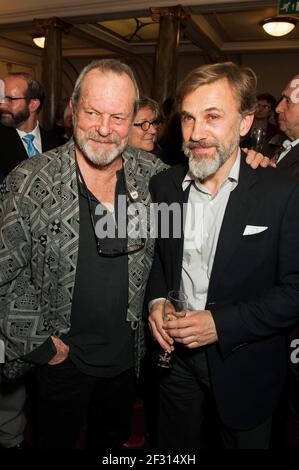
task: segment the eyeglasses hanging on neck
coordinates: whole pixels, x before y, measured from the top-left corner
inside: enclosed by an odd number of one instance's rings
[[[90,218],[95,238],[96,242],[97,250],[98,254],[103,257],[109,257],[113,258],[115,257],[133,254],[138,252],[145,247],[145,243],[144,239],[136,240],[136,243],[127,246],[123,248],[113,248],[105,247],[102,240],[97,235],[96,230],[96,226],[93,214],[92,206],[89,191],[86,184],[77,161],[76,160],[76,165],[77,175],[78,181],[82,182],[85,194],[87,198]]]

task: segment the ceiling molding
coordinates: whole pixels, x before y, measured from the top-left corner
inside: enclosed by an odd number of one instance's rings
[[[0,37],[0,47],[4,47],[15,51],[16,49],[21,52],[32,55],[32,56],[36,56],[40,58],[42,55],[42,50],[33,45],[32,47],[27,45],[21,44],[20,42],[1,37],[1,34]]]
[[[76,31],[86,36],[86,38],[98,41],[100,46],[107,47],[111,50],[117,53],[134,54],[133,49],[130,44],[118,37],[113,34],[106,31],[95,25],[89,24],[82,25],[75,25],[71,32],[76,35]]]
[[[155,52],[157,45],[156,43],[152,42],[153,43],[149,43],[143,44],[144,43],[136,44],[132,45],[132,49],[136,55],[137,56],[153,56]],[[197,46],[189,42],[183,41],[185,42],[180,42],[178,52],[179,55],[188,54],[192,53],[193,54],[202,54],[203,51]]]
[[[88,47],[84,48],[64,49],[62,54],[63,58],[72,57],[99,57],[117,55],[117,53],[107,49],[94,47],[95,48],[89,48]]]
[[[39,0],[13,1],[13,0],[0,7],[0,23],[4,24],[30,21],[34,18],[45,18],[54,16],[62,18],[76,17],[80,16],[89,17],[87,16],[93,17],[98,14],[118,12],[140,9],[140,3],[136,0],[129,0],[125,2],[121,0],[97,1],[87,2],[80,0],[52,0],[46,5],[41,6],[41,1]]]
[[[227,42],[222,45],[221,50],[224,52],[260,52],[264,51],[271,52],[287,51],[294,52],[298,53],[299,47],[299,40],[294,40],[274,41],[270,40],[261,42],[259,41],[251,41]]]
[[[204,16],[197,14],[191,16],[191,20],[201,33],[205,35],[205,36],[211,43],[215,49],[220,50],[221,47],[224,41],[223,40],[220,36],[204,17]]]
[[[13,0],[6,2],[3,1],[0,10],[0,24],[6,24],[31,21],[34,18],[45,18],[55,16],[65,19],[79,17],[89,18],[88,16],[95,18],[95,15],[112,14],[121,14],[124,12],[136,12],[148,14],[149,7],[156,7],[173,6],[175,0],[151,0],[149,6],[145,8],[140,8],[140,0],[98,0],[94,1],[70,0],[52,0],[46,5],[41,6],[41,0]],[[238,0],[212,0],[212,6],[210,0],[184,0],[178,1],[185,9],[190,7],[196,11],[215,11],[215,7],[223,9],[232,8],[242,4],[254,7],[265,4],[275,5],[275,0]]]
[[[225,60],[226,58],[225,54],[221,49],[224,41],[222,39],[210,25],[203,16],[199,15],[192,15],[188,22],[184,31],[186,37],[195,45],[200,49],[204,51],[206,55],[210,57],[211,60]]]
[[[227,0],[223,0],[223,2],[217,2],[214,0],[212,2],[204,1],[199,5],[198,4],[200,2],[196,2],[197,4],[189,8],[190,11],[194,13],[213,13],[217,10],[217,13],[225,13],[243,11],[248,11],[255,10],[259,8],[272,7],[277,7],[278,3],[278,0],[250,0],[236,1],[232,0],[228,2]]]
[[[110,50],[98,47],[82,47],[78,48],[69,49],[65,48],[63,51],[63,58],[74,57],[105,57],[109,55],[123,55],[123,53],[114,52]],[[145,57],[153,57],[155,51],[156,45],[155,43],[148,43],[144,44],[140,43],[141,44],[135,44],[131,46],[131,50],[136,56],[136,58]],[[187,42],[181,42],[179,46],[178,55],[201,55],[205,52],[197,46],[191,43]],[[130,55],[126,53],[127,57]]]

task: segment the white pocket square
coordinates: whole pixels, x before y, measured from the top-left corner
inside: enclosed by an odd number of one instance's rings
[[[247,225],[244,230],[243,235],[244,236],[252,235],[260,233],[268,229],[268,227],[266,226],[259,226]]]

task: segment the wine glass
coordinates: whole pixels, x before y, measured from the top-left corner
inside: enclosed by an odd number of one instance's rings
[[[168,291],[168,293],[164,303],[163,312],[163,320],[167,321],[171,319],[180,318],[184,317],[188,308],[188,297],[184,292],[175,290]],[[159,367],[164,368],[171,368],[174,358],[174,354],[165,350],[159,350],[157,355],[157,359],[156,363]]]
[[[251,141],[252,143],[251,148],[258,152],[261,152],[263,145],[264,145],[266,133],[264,129],[262,128],[257,128],[255,129],[254,129],[251,135]]]
[[[5,88],[4,81],[0,79],[0,103],[4,103],[5,101]]]

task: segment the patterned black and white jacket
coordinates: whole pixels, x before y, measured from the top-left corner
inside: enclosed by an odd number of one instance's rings
[[[22,374],[33,364],[45,364],[53,354],[53,342],[49,339],[51,335],[59,336],[70,329],[71,306],[76,272],[79,238],[79,206],[74,144],[72,139],[63,146],[23,162],[9,174],[1,187],[0,208],[0,340],[4,341],[6,357],[4,372],[7,377],[12,378]],[[129,281],[127,319],[135,333],[135,365],[138,374],[141,359],[144,353],[144,326],[142,320],[143,299],[154,250],[154,238],[146,237],[144,249],[128,256]],[[136,202],[142,203],[148,213],[151,200],[148,185],[151,177],[167,167],[160,160],[144,151],[127,147],[122,155],[128,194],[133,194]],[[150,230],[150,217],[147,217],[147,230]],[[137,243],[128,236],[128,244]]]

